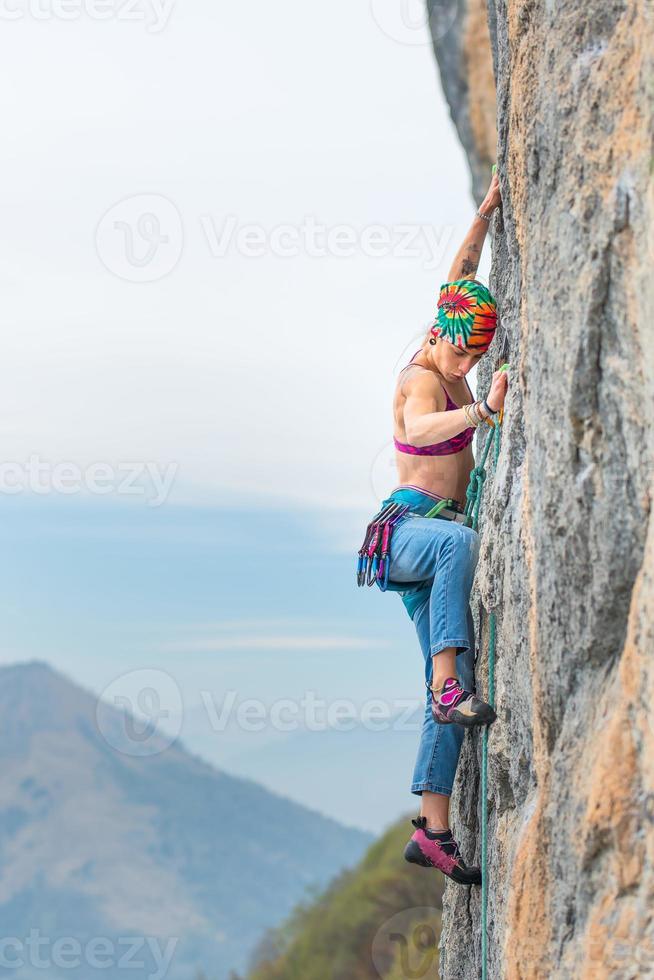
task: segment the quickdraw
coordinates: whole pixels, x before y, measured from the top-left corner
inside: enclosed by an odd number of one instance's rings
[[[386,591],[388,583],[390,564],[389,554],[392,534],[396,525],[409,509],[409,505],[405,505],[402,510],[388,521],[383,528],[381,556],[379,565],[378,576],[378,580],[381,591]]]
[[[377,582],[381,590],[385,591],[388,581],[388,572],[390,564],[388,560],[393,529],[399,521],[409,510],[409,505],[394,502],[389,504],[373,517],[367,528],[363,543],[358,553],[357,572],[357,582],[358,586],[366,585],[371,586]]]

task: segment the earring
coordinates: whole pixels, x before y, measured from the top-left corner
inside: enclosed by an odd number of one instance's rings
[[[437,342],[435,338],[431,337],[429,340],[430,345],[436,345]]]

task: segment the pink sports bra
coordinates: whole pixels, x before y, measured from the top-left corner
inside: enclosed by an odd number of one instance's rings
[[[397,450],[406,454],[426,456],[438,456],[454,454],[460,452],[468,446],[474,437],[475,427],[468,427],[460,433],[442,442],[421,447],[417,447],[399,442],[394,436],[394,445]],[[446,396],[446,411],[460,408],[451,399],[443,385]],[[421,350],[417,350],[405,368],[412,363],[415,357]],[[466,382],[466,386],[470,389]]]

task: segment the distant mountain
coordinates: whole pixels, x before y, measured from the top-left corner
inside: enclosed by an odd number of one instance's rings
[[[168,956],[167,980],[191,980],[202,967],[211,979],[223,980],[231,967],[241,969],[256,939],[285,916],[307,891],[324,885],[334,874],[358,859],[371,839],[245,780],[226,775],[164,739],[159,754],[137,757],[120,749],[129,747],[127,728],[134,720],[79,688],[45,664],[34,662],[0,669],[0,916],[3,937],[13,937],[12,958],[23,965],[0,972],[22,980],[46,976],[55,980],[101,974],[108,980],[121,980],[126,976],[161,980]]]
[[[438,980],[438,952],[444,879],[440,872],[409,865],[403,858],[404,847],[413,830],[407,816],[388,830],[368,851],[358,867],[343,872],[313,901],[300,904],[286,922],[266,935],[255,952],[248,980],[405,980],[409,977],[418,977],[422,980]]]
[[[243,750],[225,759],[222,767],[228,772],[249,778],[292,798],[299,799],[300,793],[322,812],[337,820],[378,834],[411,806],[410,784],[420,735],[420,725],[424,711],[421,702],[409,720],[399,715],[378,732],[358,724],[350,730],[323,729],[316,731],[299,730],[250,750]],[[212,747],[208,739],[198,749],[203,756]],[[348,766],[343,766],[343,759],[348,759]]]

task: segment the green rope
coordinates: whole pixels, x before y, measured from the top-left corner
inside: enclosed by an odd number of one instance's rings
[[[482,737],[481,788],[481,865],[482,885],[481,908],[481,980],[487,980],[488,961],[488,938],[487,934],[488,904],[488,749],[489,727],[485,725]],[[492,444],[494,448],[494,465],[496,470],[500,451],[502,412],[497,422],[488,434],[479,465],[475,466],[471,472],[466,494],[466,503],[464,511],[467,525],[474,530],[478,529],[480,507],[486,474],[485,464]],[[494,708],[495,696],[495,673],[496,621],[495,612],[490,612],[489,617],[488,688],[488,703]],[[424,516],[435,518],[442,509],[452,502],[448,500],[442,500]],[[505,370],[510,366],[505,363],[499,370]]]
[[[482,738],[481,785],[481,865],[482,885],[481,908],[481,980],[487,980],[488,939],[487,932],[488,888],[488,747],[489,727],[485,725]],[[501,428],[500,424],[496,424],[494,428],[489,432],[479,465],[472,470],[469,484],[466,493],[466,505],[465,512],[470,526],[477,531],[482,492],[486,476],[485,463],[492,443],[494,447],[494,463],[496,468],[500,450]],[[495,667],[496,623],[495,612],[490,612],[489,617],[488,688],[488,703],[494,707],[495,691]]]

